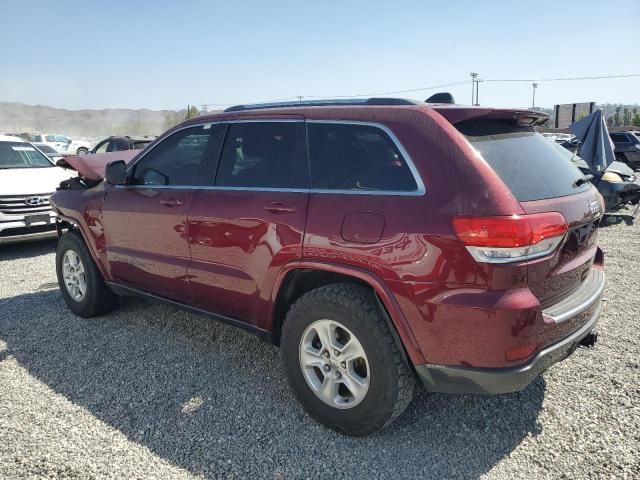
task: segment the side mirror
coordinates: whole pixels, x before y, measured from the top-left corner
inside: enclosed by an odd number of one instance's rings
[[[105,172],[105,178],[106,182],[112,185],[124,185],[126,181],[126,164],[124,160],[120,160],[110,162],[106,165]]]

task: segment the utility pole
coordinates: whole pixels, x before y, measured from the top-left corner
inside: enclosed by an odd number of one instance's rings
[[[299,95],[297,97],[300,103],[301,101],[302,103],[303,97],[304,96]]]
[[[203,110],[203,115],[206,115],[207,114],[207,110],[208,104],[203,104],[201,105]]]
[[[483,82],[483,80],[481,79],[476,79],[476,101],[475,106],[479,106],[479,83]]]
[[[533,90],[532,103],[532,109],[536,108],[535,107],[535,98],[536,90],[538,86],[538,83],[532,83]]]
[[[475,94],[476,88],[475,90],[476,79],[479,73],[471,72],[470,75],[472,78],[472,92],[471,105],[475,105]]]

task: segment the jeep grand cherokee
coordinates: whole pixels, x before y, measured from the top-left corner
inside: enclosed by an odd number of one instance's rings
[[[57,273],[64,301],[74,313],[88,318],[115,307],[114,295],[137,295],[178,306],[248,330],[279,346],[292,389],[313,418],[345,434],[364,435],[382,429],[406,408],[417,384],[437,392],[498,394],[520,390],[551,365],[567,357],[595,326],[604,284],[603,255],[595,242],[603,205],[600,195],[577,168],[532,128],[546,119],[544,113],[387,99],[238,106],[223,113],[191,119],[170,130],[125,165],[124,160],[107,164],[105,181],[95,178],[69,184],[52,197],[61,236],[57,250]]]

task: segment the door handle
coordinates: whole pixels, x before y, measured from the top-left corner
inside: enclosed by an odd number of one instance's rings
[[[293,213],[297,210],[293,207],[290,207],[281,202],[273,202],[270,204],[265,206],[264,209],[269,212],[274,214]]]
[[[185,203],[182,201],[171,197],[169,198],[160,200],[160,204],[165,206],[168,207],[181,206]]]

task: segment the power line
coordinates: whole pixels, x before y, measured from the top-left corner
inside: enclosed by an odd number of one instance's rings
[[[383,92],[378,92],[362,94],[342,95],[326,95],[322,96],[312,95],[305,95],[306,98],[344,98],[367,97],[372,97],[380,95],[391,95],[396,94],[417,92],[421,91],[447,87],[460,85],[468,83],[465,81],[460,81],[446,84],[403,90]]]
[[[622,75],[613,75],[597,76],[575,77],[551,78],[518,79],[484,79],[485,82],[542,82],[563,81],[586,80],[606,79],[617,78],[621,78],[640,77],[640,74],[626,74]]]
[[[462,85],[467,84],[468,80],[436,85],[403,90],[380,92],[365,93],[346,95],[304,95],[303,98],[346,98],[369,97],[410,93]],[[623,74],[621,75],[610,75],[594,76],[572,77],[544,78],[514,79],[482,79],[483,82],[542,82],[565,81],[595,80],[600,79],[627,78],[640,77],[640,74]],[[222,108],[237,104],[268,103],[275,103],[290,100],[299,100],[301,96],[289,96],[265,101],[247,102],[230,102],[222,104],[205,104],[209,107],[217,107]]]

